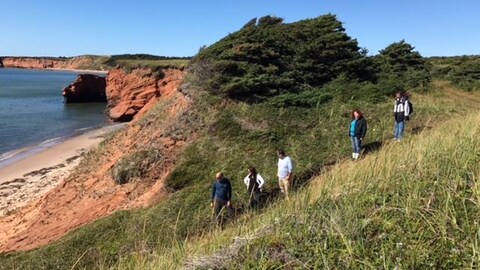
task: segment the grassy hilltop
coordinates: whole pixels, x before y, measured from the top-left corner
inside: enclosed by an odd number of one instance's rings
[[[189,62],[182,92],[193,100],[195,106],[167,131],[180,137],[195,134],[195,139],[186,149],[165,183],[169,195],[158,204],[145,209],[119,212],[76,230],[51,245],[32,251],[0,256],[0,269],[111,269],[132,269],[223,268],[227,269],[380,268],[473,268],[478,266],[478,217],[479,191],[477,185],[480,143],[477,108],[480,103],[479,95],[464,92],[452,86],[447,77],[431,76],[436,67],[434,60],[424,59],[408,42],[400,41],[389,45],[377,55],[370,57],[346,31],[334,15],[330,14],[285,25],[280,18],[268,16],[248,22],[242,29],[203,49]],[[212,222],[209,204],[210,189],[215,171],[223,170],[233,182],[235,207],[245,208],[248,198],[242,181],[248,165],[254,165],[266,179],[269,204],[258,212],[246,211],[221,229]],[[399,90],[409,90],[413,95],[415,115],[408,124],[406,141],[397,144],[389,143],[393,126],[391,94]],[[350,111],[355,108],[363,110],[370,126],[365,144],[366,158],[356,163],[349,162],[350,144],[347,135]],[[276,194],[276,151],[284,147],[295,162],[295,189],[293,203],[288,204]],[[171,104],[163,100],[134,126],[155,139],[161,124],[169,120],[162,117]],[[99,156],[113,146],[108,142],[87,154],[80,166],[94,169]],[[461,122],[452,120],[465,115]],[[112,135],[111,141],[123,133]]]

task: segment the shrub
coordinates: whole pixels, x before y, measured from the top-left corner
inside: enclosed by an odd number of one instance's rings
[[[146,175],[151,168],[153,166],[161,159],[161,155],[159,149],[150,149],[148,150],[143,150],[124,157],[117,162],[113,167],[112,172],[112,176],[114,180],[117,184],[124,184],[129,182],[135,178],[140,178]]]

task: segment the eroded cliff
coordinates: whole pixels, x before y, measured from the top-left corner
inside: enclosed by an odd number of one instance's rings
[[[73,83],[63,89],[62,94],[65,99],[65,103],[76,103],[99,102],[107,102],[105,91],[106,87],[106,81],[105,77],[92,74],[80,74]]]
[[[79,166],[56,187],[45,195],[31,202],[26,206],[6,216],[0,217],[0,253],[27,250],[45,245],[65,235],[74,229],[111,214],[116,211],[148,206],[163,198],[168,193],[164,188],[164,180],[173,169],[179,156],[188,144],[192,142],[196,135],[180,138],[170,131],[180,129],[185,130],[189,127],[181,121],[192,105],[192,100],[176,89],[184,75],[173,70],[165,72],[165,77],[156,81],[150,78],[143,71],[136,71],[129,75],[118,69],[119,77],[113,76],[121,81],[122,87],[110,89],[123,93],[117,100],[128,100],[124,97],[149,96],[144,100],[149,106],[143,108],[142,113],[148,112],[147,108],[154,105],[155,101],[161,102],[159,108],[162,113],[148,114],[144,122],[134,121],[129,124],[127,129],[116,134],[93,151],[85,155]],[[134,178],[127,183],[119,184],[114,179],[112,169],[140,152],[154,152],[157,158],[154,165],[146,167],[141,177]],[[141,78],[140,74],[144,74],[143,81],[133,82],[126,78]],[[126,89],[138,91],[135,95],[125,93]]]
[[[108,102],[109,114],[112,120],[122,122],[129,121],[142,115],[152,107],[158,100],[162,96],[168,96],[177,91],[184,77],[184,72],[179,69],[164,69],[153,73],[150,69],[136,69],[129,73],[121,68],[115,68],[108,73],[107,80],[106,93]]]

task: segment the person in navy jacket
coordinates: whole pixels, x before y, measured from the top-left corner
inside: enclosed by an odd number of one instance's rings
[[[230,180],[224,176],[222,172],[218,172],[216,175],[216,179],[212,187],[211,204],[212,209],[213,207],[215,218],[219,219],[218,218],[223,208],[226,208],[229,216],[232,214],[233,210],[231,203],[232,195],[232,188]]]

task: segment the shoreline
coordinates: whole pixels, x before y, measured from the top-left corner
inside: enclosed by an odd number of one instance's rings
[[[8,181],[12,178],[22,177],[24,174],[63,162],[63,161],[76,155],[76,153],[82,150],[88,150],[97,145],[103,140],[105,136],[112,132],[120,129],[126,126],[124,122],[120,124],[106,125],[96,128],[88,129],[84,132],[63,138],[54,138],[33,146],[21,148],[10,152],[19,152],[2,161],[5,165],[0,166],[0,186],[3,182]]]
[[[121,124],[109,125],[89,131],[73,137],[68,138],[54,145],[0,168],[0,217],[6,215],[27,204],[31,201],[41,196],[55,187],[65,179],[80,162],[84,153],[97,146],[112,132],[123,128],[127,125],[124,123]]]

